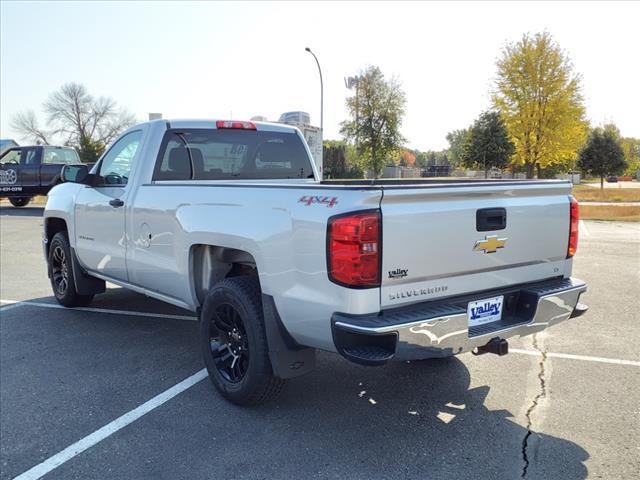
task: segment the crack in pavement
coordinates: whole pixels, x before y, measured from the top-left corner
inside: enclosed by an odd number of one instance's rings
[[[527,424],[526,426],[527,432],[524,437],[522,443],[522,458],[524,463],[521,478],[526,478],[527,473],[530,463],[527,450],[529,439],[533,432],[532,429],[532,419],[531,417],[533,412],[539,404],[540,400],[546,396],[545,368],[545,364],[547,357],[546,351],[543,351],[539,346],[537,340],[537,334],[534,334],[533,339],[533,347],[541,353],[541,358],[539,362],[539,368],[538,377],[540,384],[540,391],[534,398],[525,415],[527,419]]]

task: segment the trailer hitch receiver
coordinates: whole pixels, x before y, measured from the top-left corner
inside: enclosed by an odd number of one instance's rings
[[[508,344],[507,340],[496,337],[492,339],[485,345],[478,347],[476,352],[471,352],[475,355],[479,355],[489,353],[495,354],[501,356],[508,354]]]

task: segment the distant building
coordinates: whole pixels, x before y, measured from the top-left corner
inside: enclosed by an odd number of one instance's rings
[[[277,123],[282,123],[294,126],[300,130],[304,137],[318,170],[322,176],[323,168],[323,137],[322,130],[318,127],[310,125],[310,117],[309,113],[300,111],[293,111],[282,113]]]
[[[286,112],[280,115],[278,122],[283,123],[299,124],[310,125],[310,117],[309,113],[301,111],[293,111],[291,112]]]
[[[157,113],[153,112],[148,114],[149,120],[149,121],[162,119],[163,118],[162,113]]]
[[[318,127],[310,125],[310,117],[309,113],[301,111],[292,111],[281,114],[277,123],[281,123],[291,125],[297,127],[301,132],[304,137],[319,172],[322,174],[323,168],[323,141],[322,130]],[[266,117],[259,115],[251,117],[251,121],[268,121]]]
[[[18,147],[19,145],[17,142],[12,139],[0,139],[0,155],[4,153],[7,150],[14,147]]]

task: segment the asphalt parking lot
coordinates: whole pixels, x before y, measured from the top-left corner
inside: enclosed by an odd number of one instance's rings
[[[392,364],[377,368],[356,366],[332,354],[318,353],[318,368],[311,374],[289,382],[277,401],[255,408],[238,408],[222,400],[204,375],[197,346],[196,323],[189,313],[119,288],[111,288],[85,309],[60,309],[52,298],[41,250],[41,207],[1,208],[0,343],[0,478],[117,479],[316,478],[531,479],[636,478],[640,470],[640,314],[640,223],[583,222],[574,275],[589,282],[589,291],[581,299],[591,307],[587,315],[559,325],[536,337],[510,340],[511,353],[505,357],[464,355],[446,360]]]

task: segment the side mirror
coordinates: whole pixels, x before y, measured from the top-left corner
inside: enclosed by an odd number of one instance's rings
[[[60,176],[62,182],[69,182],[83,184],[89,184],[89,167],[85,164],[69,164],[63,166]]]

